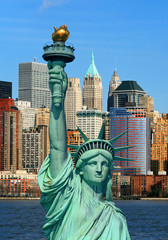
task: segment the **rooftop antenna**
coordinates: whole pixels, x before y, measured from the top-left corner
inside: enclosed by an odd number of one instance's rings
[[[37,59],[38,58],[34,57],[34,62],[37,62]]]
[[[116,69],[116,55],[115,57],[115,71]]]

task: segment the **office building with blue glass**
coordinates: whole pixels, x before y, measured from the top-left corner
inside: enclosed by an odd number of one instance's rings
[[[115,167],[114,171],[120,172],[124,175],[135,175],[144,174],[146,175],[148,170],[150,170],[150,158],[151,140],[150,122],[149,118],[141,117],[136,117],[129,112],[127,112],[126,108],[110,108],[110,138],[114,137],[125,131],[128,131],[114,143],[114,147],[129,146],[134,146],[134,147],[124,150],[119,153],[116,153],[116,155],[121,157],[126,158],[133,160],[134,161],[114,161],[114,165]]]

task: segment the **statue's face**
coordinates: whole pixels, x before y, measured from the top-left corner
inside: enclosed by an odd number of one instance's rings
[[[108,160],[101,155],[97,155],[99,156],[94,157],[85,163],[85,164],[82,171],[83,179],[86,183],[91,184],[97,186],[103,184],[107,179],[107,178],[109,171],[109,164]]]

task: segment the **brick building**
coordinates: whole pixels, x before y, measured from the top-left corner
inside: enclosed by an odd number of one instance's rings
[[[162,175],[157,176],[151,175],[140,175],[138,176],[131,176],[131,182],[130,180],[131,188],[131,195],[136,196],[146,196],[151,195],[153,194],[155,196],[163,196],[168,194],[168,176]]]
[[[5,99],[0,99],[0,170],[6,171],[10,171],[10,170],[14,172],[18,170],[22,169],[22,117],[19,110],[15,107],[13,99],[7,98],[3,98]]]
[[[41,195],[40,189],[39,189],[37,181],[37,174],[29,174],[25,171],[24,170],[20,171],[17,170],[15,174],[10,172],[11,171],[4,171],[0,172],[0,196],[3,197],[40,197]]]

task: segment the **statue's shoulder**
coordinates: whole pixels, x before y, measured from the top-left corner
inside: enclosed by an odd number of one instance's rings
[[[115,214],[125,219],[127,218],[125,216],[121,209],[118,208],[118,206],[117,208],[114,202],[112,202],[106,201],[106,203],[112,210]]]

